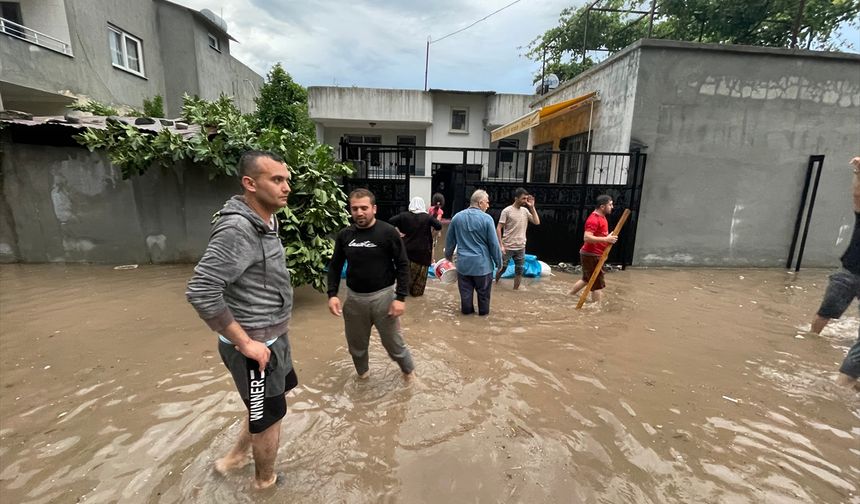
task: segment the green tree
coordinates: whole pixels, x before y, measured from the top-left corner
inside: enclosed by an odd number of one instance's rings
[[[160,95],[156,95],[151,99],[144,99],[143,104],[143,115],[150,117],[161,118],[165,117],[163,105],[163,97]]]
[[[91,150],[105,149],[112,163],[121,169],[124,178],[142,174],[155,165],[170,167],[177,161],[185,160],[207,167],[210,177],[236,176],[236,165],[242,153],[250,149],[268,150],[280,154],[292,169],[290,205],[279,213],[280,236],[285,248],[287,265],[295,286],[310,284],[319,291],[325,290],[327,265],[333,251],[333,234],[348,224],[346,197],[339,183],[341,177],[351,174],[350,166],[335,161],[331,147],[319,144],[309,135],[279,127],[262,127],[251,117],[242,115],[230,97],[224,96],[212,102],[185,95],[182,111],[183,120],[200,128],[199,133],[188,136],[179,135],[168,129],[162,129],[156,135],[115,120],[108,120],[106,129],[89,129],[74,138]]]
[[[836,50],[842,48],[853,48],[852,42],[839,39],[837,35],[839,29],[846,26],[860,27],[860,0],[662,0],[657,3],[651,37],[655,38],[728,44],[737,44],[779,47],[796,47],[821,50]],[[647,12],[651,5],[651,0],[607,0],[577,8],[567,8],[561,11],[558,25],[548,30],[529,45],[527,56],[539,63],[546,62],[546,73],[555,73],[564,81],[592,67],[595,63],[588,51],[594,51],[611,54],[648,35],[648,15],[619,12],[587,11],[589,6],[610,9]],[[541,79],[538,73],[534,81]],[[583,46],[586,50],[583,58]]]
[[[259,96],[256,100],[257,108],[257,117],[262,126],[272,126],[286,129],[290,131],[302,133],[311,137],[315,136],[315,128],[308,114],[308,95],[306,89],[294,81],[290,75],[285,71],[280,63],[276,63],[267,75],[266,81],[261,87]]]

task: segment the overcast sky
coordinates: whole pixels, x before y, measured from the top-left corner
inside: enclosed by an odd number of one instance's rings
[[[196,9],[208,8],[225,19],[230,34],[240,42],[231,44],[231,54],[263,76],[279,60],[296,81],[305,86],[326,85],[423,89],[426,38],[438,39],[483,17],[508,4],[513,0],[173,0],[180,4]],[[571,0],[522,0],[516,4],[465,31],[430,46],[429,87],[436,88],[526,93],[533,93],[532,76],[539,66],[523,56],[529,42],[557,23],[560,10],[571,4]]]
[[[509,4],[513,0],[173,0],[196,10],[207,8],[225,19],[230,34],[240,42],[231,44],[231,53],[264,77],[274,63],[281,62],[296,81],[305,86],[320,85],[423,89],[426,40],[429,36],[435,41]],[[522,0],[463,32],[430,45],[429,87],[434,88],[524,93],[533,93],[532,76],[540,66],[523,56],[530,41],[557,24],[561,9],[571,5],[584,5],[585,0]],[[860,41],[860,31],[852,27],[842,31],[842,36],[853,41]],[[857,53],[860,44],[854,44],[849,50]]]

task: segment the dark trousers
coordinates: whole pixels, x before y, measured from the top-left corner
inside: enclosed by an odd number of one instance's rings
[[[474,276],[458,274],[458,285],[461,301],[461,312],[464,314],[471,314],[475,312],[474,305],[473,292],[477,294],[479,315],[487,315],[489,312],[492,282],[493,278],[492,273],[481,276]]]

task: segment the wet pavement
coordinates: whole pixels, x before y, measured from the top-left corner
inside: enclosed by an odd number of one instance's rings
[[[633,269],[607,274],[607,301],[575,311],[576,300],[565,295],[576,278],[567,274],[525,282],[521,292],[512,292],[510,279],[494,290],[490,317],[459,316],[456,287],[430,279],[425,297],[408,300],[403,327],[417,364],[418,382],[406,387],[375,336],[371,345],[371,378],[357,382],[343,337],[342,321],[327,314],[325,295],[299,288],[290,333],[300,387],[290,394],[276,469],[285,474],[283,488],[258,495],[250,493],[251,466],[225,478],[213,474],[211,464],[232,445],[244,409],[217,354],[216,339],[184,300],[184,286],[192,266],[150,266],[118,271],[106,266],[7,265],[0,267],[0,501],[19,503],[78,502],[290,502],[329,503],[425,502],[860,503],[860,395],[833,383],[840,360],[858,333],[857,307],[816,337],[804,333],[826,285],[826,270],[806,270],[795,276],[780,270]]]

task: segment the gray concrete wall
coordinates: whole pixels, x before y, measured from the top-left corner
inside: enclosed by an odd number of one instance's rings
[[[109,104],[141,107],[144,98],[164,93],[164,75],[160,59],[161,48],[156,25],[155,6],[153,2],[98,0],[88,0],[84,2],[72,1],[66,2],[66,15],[70,29],[74,59],[8,36],[0,37],[0,80],[28,87],[55,93],[59,92],[92,98]],[[108,42],[108,26],[109,22],[142,40],[145,78],[113,67]]]
[[[487,118],[487,106],[488,96],[482,94],[433,92],[433,124],[428,130],[428,136],[427,145],[431,146],[452,147],[489,148],[489,133],[485,130],[484,122]],[[451,131],[452,113],[453,108],[468,108],[468,132]],[[437,151],[428,153],[429,163],[462,163],[462,152],[447,152]]]
[[[530,105],[536,97],[534,95],[516,94],[498,94],[487,97],[487,128],[491,130],[504,125],[522,116],[531,111]]]
[[[240,110],[244,113],[249,113],[256,110],[255,97],[264,81],[263,77],[257,74],[249,68],[231,56],[229,52],[229,41],[221,37],[221,52],[209,47],[208,28],[200,21],[195,19],[193,24],[194,42],[196,53],[197,69],[200,97],[209,100],[216,100],[222,93],[233,97]]]
[[[68,22],[66,17],[65,0],[25,0],[19,2],[21,9],[23,24],[27,27],[67,43],[70,41],[70,34]]]
[[[850,158],[860,154],[860,56],[758,48],[707,46],[656,41],[642,43],[635,104],[630,135],[647,145],[648,160],[636,241],[635,265],[785,266],[809,155],[820,154],[826,157],[803,262],[807,266],[834,266],[847,245],[853,227]]]
[[[317,122],[323,122],[327,119],[371,121],[378,122],[388,121],[401,122],[414,122],[429,124],[433,122],[433,100],[430,93],[416,90],[326,87],[310,86],[308,90],[309,98],[309,114],[311,119]]]
[[[120,172],[100,153],[91,153],[83,148],[38,146],[12,143],[4,136],[2,143],[2,192],[0,196],[0,262],[90,262],[110,264],[192,262],[199,258],[207,242],[211,217],[231,195],[239,192],[238,182],[232,179],[209,180],[204,167],[179,165],[171,169],[152,168],[143,176],[122,180]]]
[[[179,117],[181,113],[182,99],[184,92],[191,95],[199,94],[199,87],[197,65],[197,47],[194,40],[196,31],[192,29],[195,23],[192,13],[182,7],[164,2],[156,2],[159,33],[162,44],[161,58],[165,74],[171,77],[165,79],[165,93],[164,97],[165,113],[168,117]]]
[[[599,95],[599,101],[595,106],[595,112],[591,119],[587,108],[580,109],[542,123],[531,130],[530,145],[537,145],[550,141],[554,142],[553,149],[558,149],[558,139],[588,131],[590,119],[594,135],[592,139],[592,151],[627,152],[630,146],[631,136],[631,120],[636,96],[637,78],[640,66],[639,54],[638,50],[626,49],[580,75],[574,80],[563,83],[559,88],[535,101],[532,106],[536,108],[547,106],[597,91]]]

